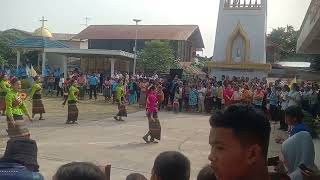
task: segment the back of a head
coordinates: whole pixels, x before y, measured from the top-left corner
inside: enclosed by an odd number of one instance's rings
[[[190,176],[190,162],[188,158],[179,152],[172,151],[169,151],[159,154],[155,160],[153,168],[153,173],[152,171],[153,176],[156,176],[161,178],[161,180],[189,180]]]
[[[126,180],[147,180],[147,179],[144,175],[137,173],[131,173],[133,174],[129,174],[126,178]]]
[[[216,180],[216,177],[213,169],[210,165],[206,165],[208,166],[203,167],[200,171],[197,177],[197,180]]]
[[[35,141],[30,139],[22,138],[16,138],[12,139],[8,139],[6,149],[3,158],[4,160],[8,160],[18,162],[23,165],[30,165],[38,167],[37,156],[38,149]]]
[[[245,145],[249,145],[258,144],[261,148],[264,154],[263,153],[265,160],[267,157],[268,149],[271,129],[269,121],[266,117],[261,111],[257,110],[250,106],[244,105],[233,105],[228,107],[225,111],[214,114],[210,119],[210,123],[211,127],[216,128],[225,128],[232,129],[233,133],[239,140],[241,144]]]
[[[55,174],[53,178],[53,180],[106,180],[106,175],[95,165],[91,163],[85,162],[73,162],[60,166],[59,168]]]

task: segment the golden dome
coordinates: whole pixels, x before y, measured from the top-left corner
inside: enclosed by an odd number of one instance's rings
[[[33,36],[40,37],[52,38],[53,37],[50,31],[45,27],[41,27],[37,29],[36,29],[33,34]]]

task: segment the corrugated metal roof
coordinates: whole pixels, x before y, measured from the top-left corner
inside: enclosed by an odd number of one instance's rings
[[[138,30],[138,39],[143,40],[181,40],[186,41],[192,37],[196,39],[196,44],[197,48],[203,48],[204,46],[202,37],[198,25],[137,25],[139,26],[133,25],[91,25],[78,34],[73,39],[136,39],[136,30]]]
[[[53,38],[52,36],[51,40],[57,40],[57,41],[59,40],[64,41],[68,41],[72,39],[76,34],[59,33],[52,33]]]
[[[27,39],[19,40],[14,43],[15,44],[10,45],[10,47],[19,48],[68,48],[70,47],[61,42],[57,41],[50,40],[46,38],[45,39],[39,38],[29,38]]]

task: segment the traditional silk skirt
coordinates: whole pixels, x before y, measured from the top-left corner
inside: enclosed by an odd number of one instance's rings
[[[162,139],[161,138],[161,127],[160,122],[158,117],[157,112],[149,113],[148,111],[147,117],[148,115],[149,129],[149,133],[152,137],[153,138],[157,139],[158,140]],[[152,120],[151,116],[153,116],[153,119],[155,120]]]
[[[70,121],[74,121],[74,122],[78,120],[78,113],[79,113],[76,103],[76,101],[68,101],[68,117],[67,121],[70,122]]]
[[[22,115],[13,115],[13,119],[15,120],[15,124],[13,125],[11,121],[7,117],[7,122],[8,128],[7,133],[8,131],[8,136],[11,138],[30,138],[30,134],[26,124],[25,120],[24,120]]]
[[[41,98],[41,94],[36,94],[33,96],[32,107],[32,113],[35,114],[41,114],[45,113],[45,109]]]
[[[0,95],[0,111],[5,111],[6,109],[6,105],[5,98],[7,93],[5,92],[1,92]]]
[[[117,114],[117,116],[122,117],[127,117],[127,113],[126,106],[125,105],[118,102],[118,110],[119,110]]]

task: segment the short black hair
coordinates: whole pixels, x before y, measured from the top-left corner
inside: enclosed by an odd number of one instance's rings
[[[262,149],[264,157],[267,159],[271,128],[270,123],[265,115],[260,111],[255,109],[251,106],[237,104],[239,105],[232,105],[228,107],[225,111],[218,112],[213,115],[210,119],[210,123],[211,127],[216,128],[228,128],[232,129],[234,134],[240,141],[242,145],[254,144],[258,144]]]
[[[166,152],[160,153],[155,160],[153,168],[153,175],[155,175],[161,178],[161,180],[189,180],[190,176],[190,162],[188,158],[181,153],[180,152],[172,151],[168,151]]]
[[[215,180],[217,179],[214,172],[213,168],[209,165],[208,165],[204,167],[200,170],[200,171],[197,177],[197,180]]]
[[[304,114],[301,108],[302,107],[296,106],[292,106],[288,107],[285,111],[285,115],[288,116],[295,118],[296,118],[296,122],[299,123],[301,123],[304,117]]]
[[[59,168],[55,174],[53,178],[55,180],[106,180],[106,175],[95,165],[91,163],[87,162],[73,162],[60,166]]]
[[[147,180],[147,179],[144,175],[137,173],[131,173],[133,174],[129,174],[126,178],[126,180]]]

